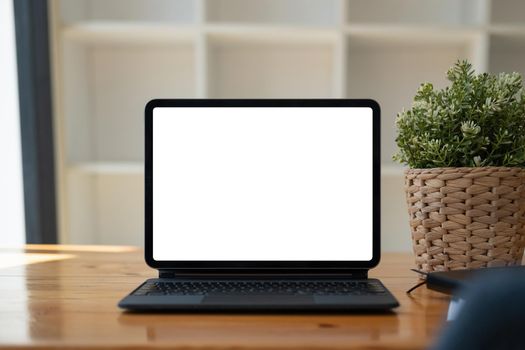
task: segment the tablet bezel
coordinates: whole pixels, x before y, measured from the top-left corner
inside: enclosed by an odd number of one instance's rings
[[[324,270],[331,271],[354,269],[368,269],[378,265],[380,258],[380,107],[376,101],[369,99],[154,99],[147,103],[145,110],[145,260],[150,267],[158,269],[181,270],[213,270],[240,271],[246,272],[250,270],[258,271],[262,270],[290,272],[297,271],[303,272]],[[164,107],[212,107],[216,108],[225,107],[247,107],[254,108],[277,107],[350,107],[364,107],[371,108],[373,112],[373,204],[372,260],[367,261],[212,261],[158,261],[153,258],[153,113],[154,109]]]

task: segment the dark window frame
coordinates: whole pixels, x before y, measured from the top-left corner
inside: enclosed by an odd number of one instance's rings
[[[57,243],[57,228],[53,124],[48,19],[48,0],[13,0],[16,38],[18,75],[23,176],[26,237],[26,243]]]

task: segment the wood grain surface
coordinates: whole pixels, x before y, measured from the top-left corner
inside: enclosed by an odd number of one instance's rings
[[[381,279],[400,301],[401,306],[389,314],[136,314],[123,312],[116,307],[118,301],[147,278],[156,276],[156,271],[147,267],[143,258],[143,251],[135,247],[95,246],[28,245],[25,249],[0,249],[0,348],[28,347],[49,348],[85,348],[140,349],[144,348],[201,349],[325,349],[422,349],[430,346],[445,322],[449,298],[421,287],[410,296],[404,292],[419,280],[409,269],[414,266],[412,254],[384,254],[379,266],[371,271],[370,275]]]

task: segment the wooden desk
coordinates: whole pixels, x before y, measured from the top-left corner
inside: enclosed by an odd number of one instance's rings
[[[428,347],[440,329],[445,319],[449,298],[421,287],[410,298],[404,292],[418,280],[408,269],[413,266],[411,254],[385,254],[379,267],[371,271],[371,276],[380,278],[402,304],[393,314],[381,315],[368,314],[340,315],[249,315],[227,314],[137,314],[122,313],[116,306],[118,300],[147,278],[155,276],[155,272],[144,264],[142,251],[131,247],[28,245],[25,250],[0,249],[0,347],[79,348],[101,348],[134,349],[151,347],[185,349],[199,348],[212,349],[267,349],[278,348],[311,349],[327,348],[346,349],[362,348],[369,349],[419,349]]]

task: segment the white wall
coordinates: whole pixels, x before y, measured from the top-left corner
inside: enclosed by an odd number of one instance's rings
[[[2,109],[0,116],[0,162],[1,166],[0,185],[0,247],[21,245],[25,243],[25,231],[22,174],[18,95],[16,50],[13,8],[13,0],[0,0],[0,50],[2,54],[0,60],[0,105]]]

